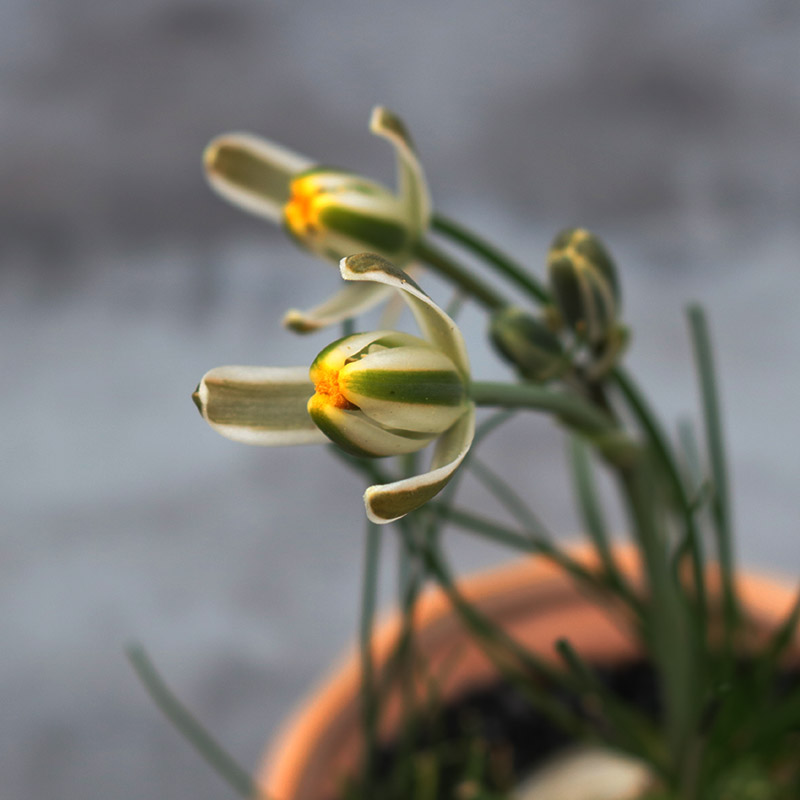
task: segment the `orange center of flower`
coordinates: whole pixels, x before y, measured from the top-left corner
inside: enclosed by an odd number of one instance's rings
[[[297,235],[312,233],[318,226],[320,190],[313,180],[313,175],[297,179],[291,183],[291,196],[284,208],[284,215],[286,223],[291,231]]]
[[[337,408],[352,410],[359,408],[347,399],[341,391],[339,383],[339,370],[327,369],[329,370],[321,370],[319,375],[315,379],[315,388],[316,394],[322,396],[327,404]]]

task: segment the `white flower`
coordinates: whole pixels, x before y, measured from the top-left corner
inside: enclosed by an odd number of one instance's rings
[[[370,125],[371,132],[388,140],[395,147],[398,175],[398,190],[395,194],[380,184],[350,172],[323,167],[278,145],[249,134],[234,133],[221,136],[209,143],[204,155],[205,169],[211,186],[227,199],[244,209],[282,225],[297,242],[325,260],[337,263],[344,257],[365,251],[374,252],[404,269],[413,261],[418,242],[428,227],[431,211],[426,180],[406,129],[399,117],[379,106],[373,110]],[[351,285],[320,305],[308,311],[289,310],[283,322],[297,331],[309,331],[358,314],[379,302],[389,293],[383,285],[368,283]]]
[[[344,280],[378,285],[399,292],[415,316],[423,337],[395,331],[382,331],[352,335],[331,344],[318,355],[309,371],[304,368],[220,367],[205,374],[193,396],[203,417],[218,433],[240,442],[264,445],[304,444],[331,441],[355,455],[377,457],[415,452],[435,440],[431,468],[421,475],[367,488],[364,498],[368,517],[376,523],[388,523],[420,507],[442,490],[465,457],[474,436],[475,405],[469,400],[469,364],[463,339],[455,323],[402,271],[374,253],[345,257],[339,266]]]

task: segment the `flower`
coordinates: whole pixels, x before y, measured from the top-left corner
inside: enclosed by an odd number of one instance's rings
[[[443,489],[468,452],[474,435],[475,409],[468,396],[469,366],[464,341],[456,325],[406,274],[376,254],[357,254],[341,259],[340,274],[347,281],[380,285],[397,291],[411,309],[423,337],[388,330],[350,335],[332,343],[317,356],[310,369],[231,366],[213,369],[204,376],[193,396],[203,418],[218,432],[233,440],[251,444],[278,445],[332,442],[354,455],[377,457],[415,452],[436,440],[430,469],[425,473],[389,483],[370,486],[363,495],[368,518],[379,524],[391,522],[420,507]]]
[[[394,331],[380,331],[344,337],[325,348],[313,362],[309,373],[316,391],[308,402],[307,410],[315,424],[338,446],[356,456],[379,457],[417,451],[452,426],[464,410],[467,400],[464,378],[460,371],[444,352],[418,337]]]
[[[212,187],[228,200],[248,211],[283,225],[291,237],[304,247],[325,260],[338,263],[342,257],[368,250],[405,269],[413,260],[417,243],[428,226],[431,212],[427,187],[422,169],[405,126],[398,117],[386,109],[377,106],[372,113],[369,130],[393,144],[397,156],[398,188],[396,195],[380,184],[353,173],[321,166],[278,145],[249,134],[235,133],[223,135],[209,143],[204,155],[206,173]],[[300,332],[310,331],[358,314],[384,299],[390,292],[385,286],[375,283],[352,284],[317,307],[306,311],[290,310],[283,319],[287,326]]]

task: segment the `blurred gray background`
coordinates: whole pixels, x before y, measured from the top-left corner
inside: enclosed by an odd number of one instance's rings
[[[685,301],[699,298],[710,310],[722,375],[742,559],[756,567],[797,575],[800,556],[797,510],[800,317],[800,6],[792,0],[643,3],[638,0],[535,2],[460,0],[249,2],[242,0],[3,0],[0,7],[0,347],[3,380],[0,479],[0,771],[3,800],[168,797],[202,800],[232,796],[151,706],[121,655],[126,641],[143,641],[177,692],[245,765],[254,766],[271,731],[355,633],[363,539],[362,483],[322,449],[264,450],[235,445],[205,428],[188,397],[205,370],[226,363],[307,364],[330,335],[298,339],[278,328],[281,311],[321,300],[337,281],[335,271],[297,251],[279,231],[222,203],[203,183],[199,157],[207,139],[231,128],[257,131],[318,159],[393,181],[392,152],[365,129],[372,104],[383,103],[403,115],[424,158],[437,207],[500,240],[508,250],[541,272],[548,241],[561,226],[591,226],[608,241],[623,271],[626,317],[636,332],[629,360],[669,422],[697,408],[683,315]],[[578,530],[563,470],[563,441],[550,425],[538,420],[524,429],[509,427],[487,449],[487,458],[502,459],[544,519],[565,536]],[[470,569],[508,556],[453,532],[447,540],[458,564]],[[469,308],[465,314],[477,377],[502,376],[481,341],[480,317]],[[386,529],[383,598],[392,600],[394,533]],[[492,509],[483,491],[467,482],[473,503]],[[446,302],[444,287],[430,279],[425,287]]]

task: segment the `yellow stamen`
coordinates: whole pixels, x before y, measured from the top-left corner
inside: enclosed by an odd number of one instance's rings
[[[289,229],[297,235],[303,235],[314,232],[319,226],[318,222],[320,213],[325,204],[324,199],[325,194],[316,181],[314,174],[294,180],[290,187],[291,196],[284,208],[284,216]]]
[[[318,373],[314,378],[316,395],[328,405],[338,408],[351,410],[359,408],[347,399],[341,391],[339,383],[339,370],[327,369],[320,369]]]

